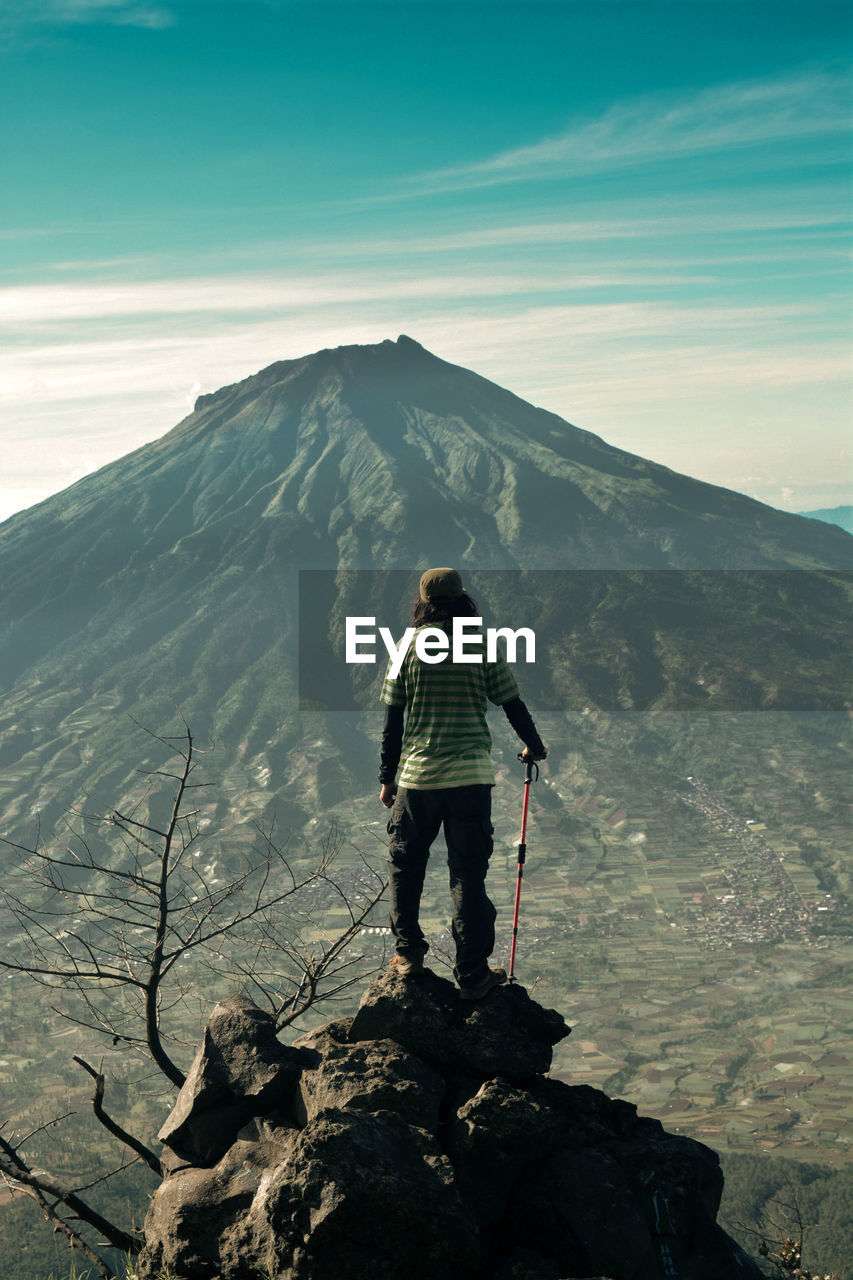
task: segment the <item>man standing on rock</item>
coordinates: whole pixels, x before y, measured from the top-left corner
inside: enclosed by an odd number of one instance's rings
[[[484,888],[492,848],[491,789],[495,781],[490,755],[491,739],[486,721],[487,701],[501,707],[524,744],[523,761],[544,759],[547,753],[505,660],[499,653],[494,661],[452,662],[449,652],[442,661],[423,662],[415,646],[421,630],[440,628],[450,635],[454,617],[479,617],[474,600],[465,592],[457,570],[439,567],[424,572],[411,614],[415,633],[397,676],[387,673],[381,696],[386,708],[380,762],[381,803],[390,809],[389,881],[391,925],[396,941],[395,970],[404,975],[421,974],[428,945],[419,924],[420,900],[430,848],[443,823],[448,855],[453,912],[452,931],[457,952],[454,973],[463,998],[477,1001],[506,980],[506,972],[487,965],[494,948],[496,911]]]

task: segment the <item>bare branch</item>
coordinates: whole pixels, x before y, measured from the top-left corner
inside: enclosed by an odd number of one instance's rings
[[[22,1149],[30,1139],[47,1130],[59,1124],[63,1120],[68,1118],[75,1113],[70,1110],[45,1122],[29,1132],[19,1139],[14,1148],[16,1152]]]
[[[33,1198],[41,1209],[47,1221],[52,1225],[54,1230],[64,1235],[72,1247],[84,1255],[104,1280],[117,1280],[116,1274],[110,1269],[88,1244],[56,1211],[48,1202],[38,1187],[28,1186],[12,1178],[9,1183]],[[0,1172],[6,1173],[4,1162],[0,1161]]]
[[[90,1207],[73,1191],[61,1186],[45,1175],[33,1173],[7,1140],[0,1135],[0,1148],[7,1159],[0,1159],[0,1171],[14,1182],[54,1198],[67,1206],[73,1213],[105,1236],[113,1246],[129,1253],[139,1252],[143,1242],[139,1236],[123,1231]]]
[[[73,1060],[86,1070],[95,1080],[95,1090],[92,1101],[94,1114],[101,1124],[112,1134],[137,1154],[158,1176],[163,1177],[163,1171],[160,1159],[141,1142],[113,1120],[103,1108],[103,1100],[105,1083],[103,1074],[95,1069],[83,1059],[75,1055]]]

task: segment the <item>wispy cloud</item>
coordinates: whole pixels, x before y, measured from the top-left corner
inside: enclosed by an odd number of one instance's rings
[[[596,119],[577,119],[564,132],[528,145],[503,151],[481,161],[427,172],[409,180],[414,187],[441,190],[466,189],[552,176],[627,167],[692,156],[845,133],[851,129],[848,77],[833,71],[817,71],[774,80],[737,83],[713,87],[680,99],[649,96],[615,104]]]
[[[123,416],[135,405],[143,415],[159,395],[165,398],[188,377],[208,390],[247,375],[263,363],[298,356],[318,347],[354,342],[375,342],[406,331],[439,353],[501,380],[506,367],[515,370],[513,388],[568,414],[588,404],[623,404],[622,396],[653,400],[656,406],[673,397],[715,394],[722,388],[838,383],[849,376],[848,344],[826,335],[823,317],[802,306],[696,306],[661,303],[524,304],[505,300],[486,312],[476,301],[446,310],[440,298],[416,294],[379,297],[352,287],[345,302],[304,292],[298,305],[271,315],[255,304],[238,313],[213,307],[196,312],[192,325],[176,307],[171,323],[164,324],[160,313],[143,313],[117,330],[112,311],[76,323],[8,345],[0,365],[0,396],[10,420],[53,402],[98,402],[124,396]]]
[[[613,216],[612,212],[603,210],[595,218],[562,220],[557,222],[532,221],[434,234],[413,233],[405,237],[382,236],[363,240],[338,240],[310,246],[315,253],[336,257],[360,255],[425,254],[531,246],[620,241],[657,240],[670,245],[673,237],[713,236],[718,242],[721,236],[767,237],[768,233],[808,234],[816,233],[825,239],[835,231],[848,231],[852,216],[846,205],[836,211],[822,212],[813,207],[800,210],[776,208],[733,211],[724,202],[705,199],[701,210],[692,206],[674,214],[675,199],[667,202],[667,210],[650,211],[646,216]],[[774,195],[779,202],[793,199],[789,191]],[[815,193],[813,201],[825,200],[825,193]],[[838,202],[846,202],[846,191]]]
[[[9,37],[32,29],[52,26],[89,25],[101,24],[156,29],[171,27],[176,23],[176,12],[174,4],[166,5],[140,0],[3,0],[0,4],[0,34]]]
[[[13,285],[0,290],[0,329],[19,333],[28,327],[68,324],[83,320],[180,316],[222,313],[234,315],[290,312],[325,306],[336,308],[366,303],[435,301],[444,305],[451,299],[496,299],[538,292],[549,293],[610,288],[620,285],[697,283],[695,275],[676,275],[670,270],[567,270],[557,271],[548,263],[538,273],[477,271],[422,274],[408,270],[379,272],[372,270],[325,274],[315,272],[246,274],[122,282]]]

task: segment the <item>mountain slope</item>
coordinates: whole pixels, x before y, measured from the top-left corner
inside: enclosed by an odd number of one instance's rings
[[[248,805],[270,800],[251,778],[266,772],[288,778],[293,802],[367,781],[362,756],[340,716],[330,730],[347,764],[307,760],[305,736],[325,735],[325,723],[297,712],[296,622],[299,569],[384,568],[455,562],[465,571],[523,568],[575,569],[840,569],[853,566],[853,538],[839,530],[776,511],[743,496],[693,480],[620,450],[402,338],[373,346],[341,348],[279,363],[197,402],[194,412],[171,432],[7,522],[0,530],[3,583],[0,676],[6,695],[0,730],[0,813],[18,822],[34,804],[53,816],[79,799],[95,760],[106,791],[130,785],[125,710],[155,728],[170,718],[176,701],[199,733],[215,736],[223,769],[244,768],[229,786]],[[632,687],[614,686],[616,705],[645,705],[665,683],[661,657],[641,701]],[[607,643],[624,649],[633,624],[625,609]],[[580,694],[595,700],[601,692],[593,680]],[[749,608],[761,614],[761,591]],[[652,645],[658,622],[646,628]],[[595,660],[607,667],[609,649]]]
[[[800,515],[837,526],[849,533],[853,533],[853,506],[846,505],[827,509],[826,508],[806,511],[799,513]]]

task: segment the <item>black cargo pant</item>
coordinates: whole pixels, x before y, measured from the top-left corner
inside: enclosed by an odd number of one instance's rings
[[[456,948],[455,976],[460,985],[475,983],[487,973],[487,961],[494,948],[496,911],[485,890],[485,880],[493,847],[490,785],[469,785],[432,790],[398,789],[389,820],[389,884],[391,925],[399,954],[429,949],[419,923],[419,906],[430,849],[443,823],[447,847],[452,901],[452,932]]]

